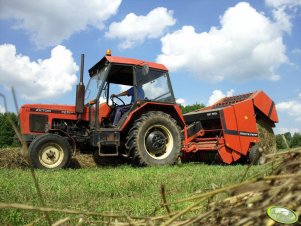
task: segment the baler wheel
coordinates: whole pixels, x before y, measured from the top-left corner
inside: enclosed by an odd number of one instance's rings
[[[250,148],[249,155],[250,164],[257,165],[263,163],[264,163],[264,157],[260,155],[262,155],[261,149],[260,151],[259,148],[257,144],[254,145]]]
[[[29,154],[32,165],[34,168],[45,169],[57,169],[64,168],[68,166],[70,162],[72,154],[72,149],[68,141],[63,137],[59,135],[55,134],[44,134],[39,136],[30,144],[29,149]]]
[[[178,159],[181,148],[181,140],[180,129],[175,120],[169,115],[165,113],[158,111],[153,111],[142,115],[138,120],[136,120],[132,128],[129,132],[127,139],[127,148],[133,159],[134,163],[144,166],[165,165],[170,165],[175,163]]]

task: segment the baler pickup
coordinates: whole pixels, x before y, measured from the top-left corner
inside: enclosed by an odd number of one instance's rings
[[[216,158],[228,164],[238,160],[243,156],[247,156],[252,147],[260,144],[261,136],[266,136],[266,132],[261,133],[258,128],[266,128],[269,133],[278,121],[278,118],[274,102],[262,91],[255,92],[229,97],[225,97],[214,104],[205,108],[189,113],[183,115],[187,126],[187,131],[183,149],[183,156],[189,156],[189,153],[196,153],[201,160],[210,160]],[[197,123],[200,130],[196,131],[195,126]],[[275,147],[269,147],[269,152]]]

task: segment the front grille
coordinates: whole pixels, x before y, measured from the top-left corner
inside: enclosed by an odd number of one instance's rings
[[[45,132],[46,130],[46,125],[48,122],[48,117],[47,115],[35,114],[30,114],[29,117],[30,131],[33,132]]]

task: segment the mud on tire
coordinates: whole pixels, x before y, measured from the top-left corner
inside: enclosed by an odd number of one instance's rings
[[[169,115],[165,113],[158,111],[153,111],[142,115],[138,120],[136,120],[132,128],[129,132],[126,145],[131,156],[132,156],[134,163],[140,165],[144,166],[165,165],[169,165],[174,164],[177,160],[179,156],[181,149],[181,137],[180,128],[175,120]]]
[[[33,167],[41,169],[57,169],[64,168],[68,166],[70,162],[72,154],[72,149],[68,141],[63,137],[59,135],[55,134],[46,134],[39,136],[33,140],[29,147],[29,156]]]

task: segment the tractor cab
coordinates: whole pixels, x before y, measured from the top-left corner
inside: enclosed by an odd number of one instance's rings
[[[175,103],[175,99],[173,93],[167,69],[164,65],[134,59],[118,57],[113,57],[109,52],[102,59],[89,70],[90,80],[88,83],[85,94],[85,103],[90,109],[90,121],[92,127],[112,127],[121,126],[120,119],[143,103],[148,102]],[[127,95],[117,96],[119,94],[125,92],[125,90]]]

